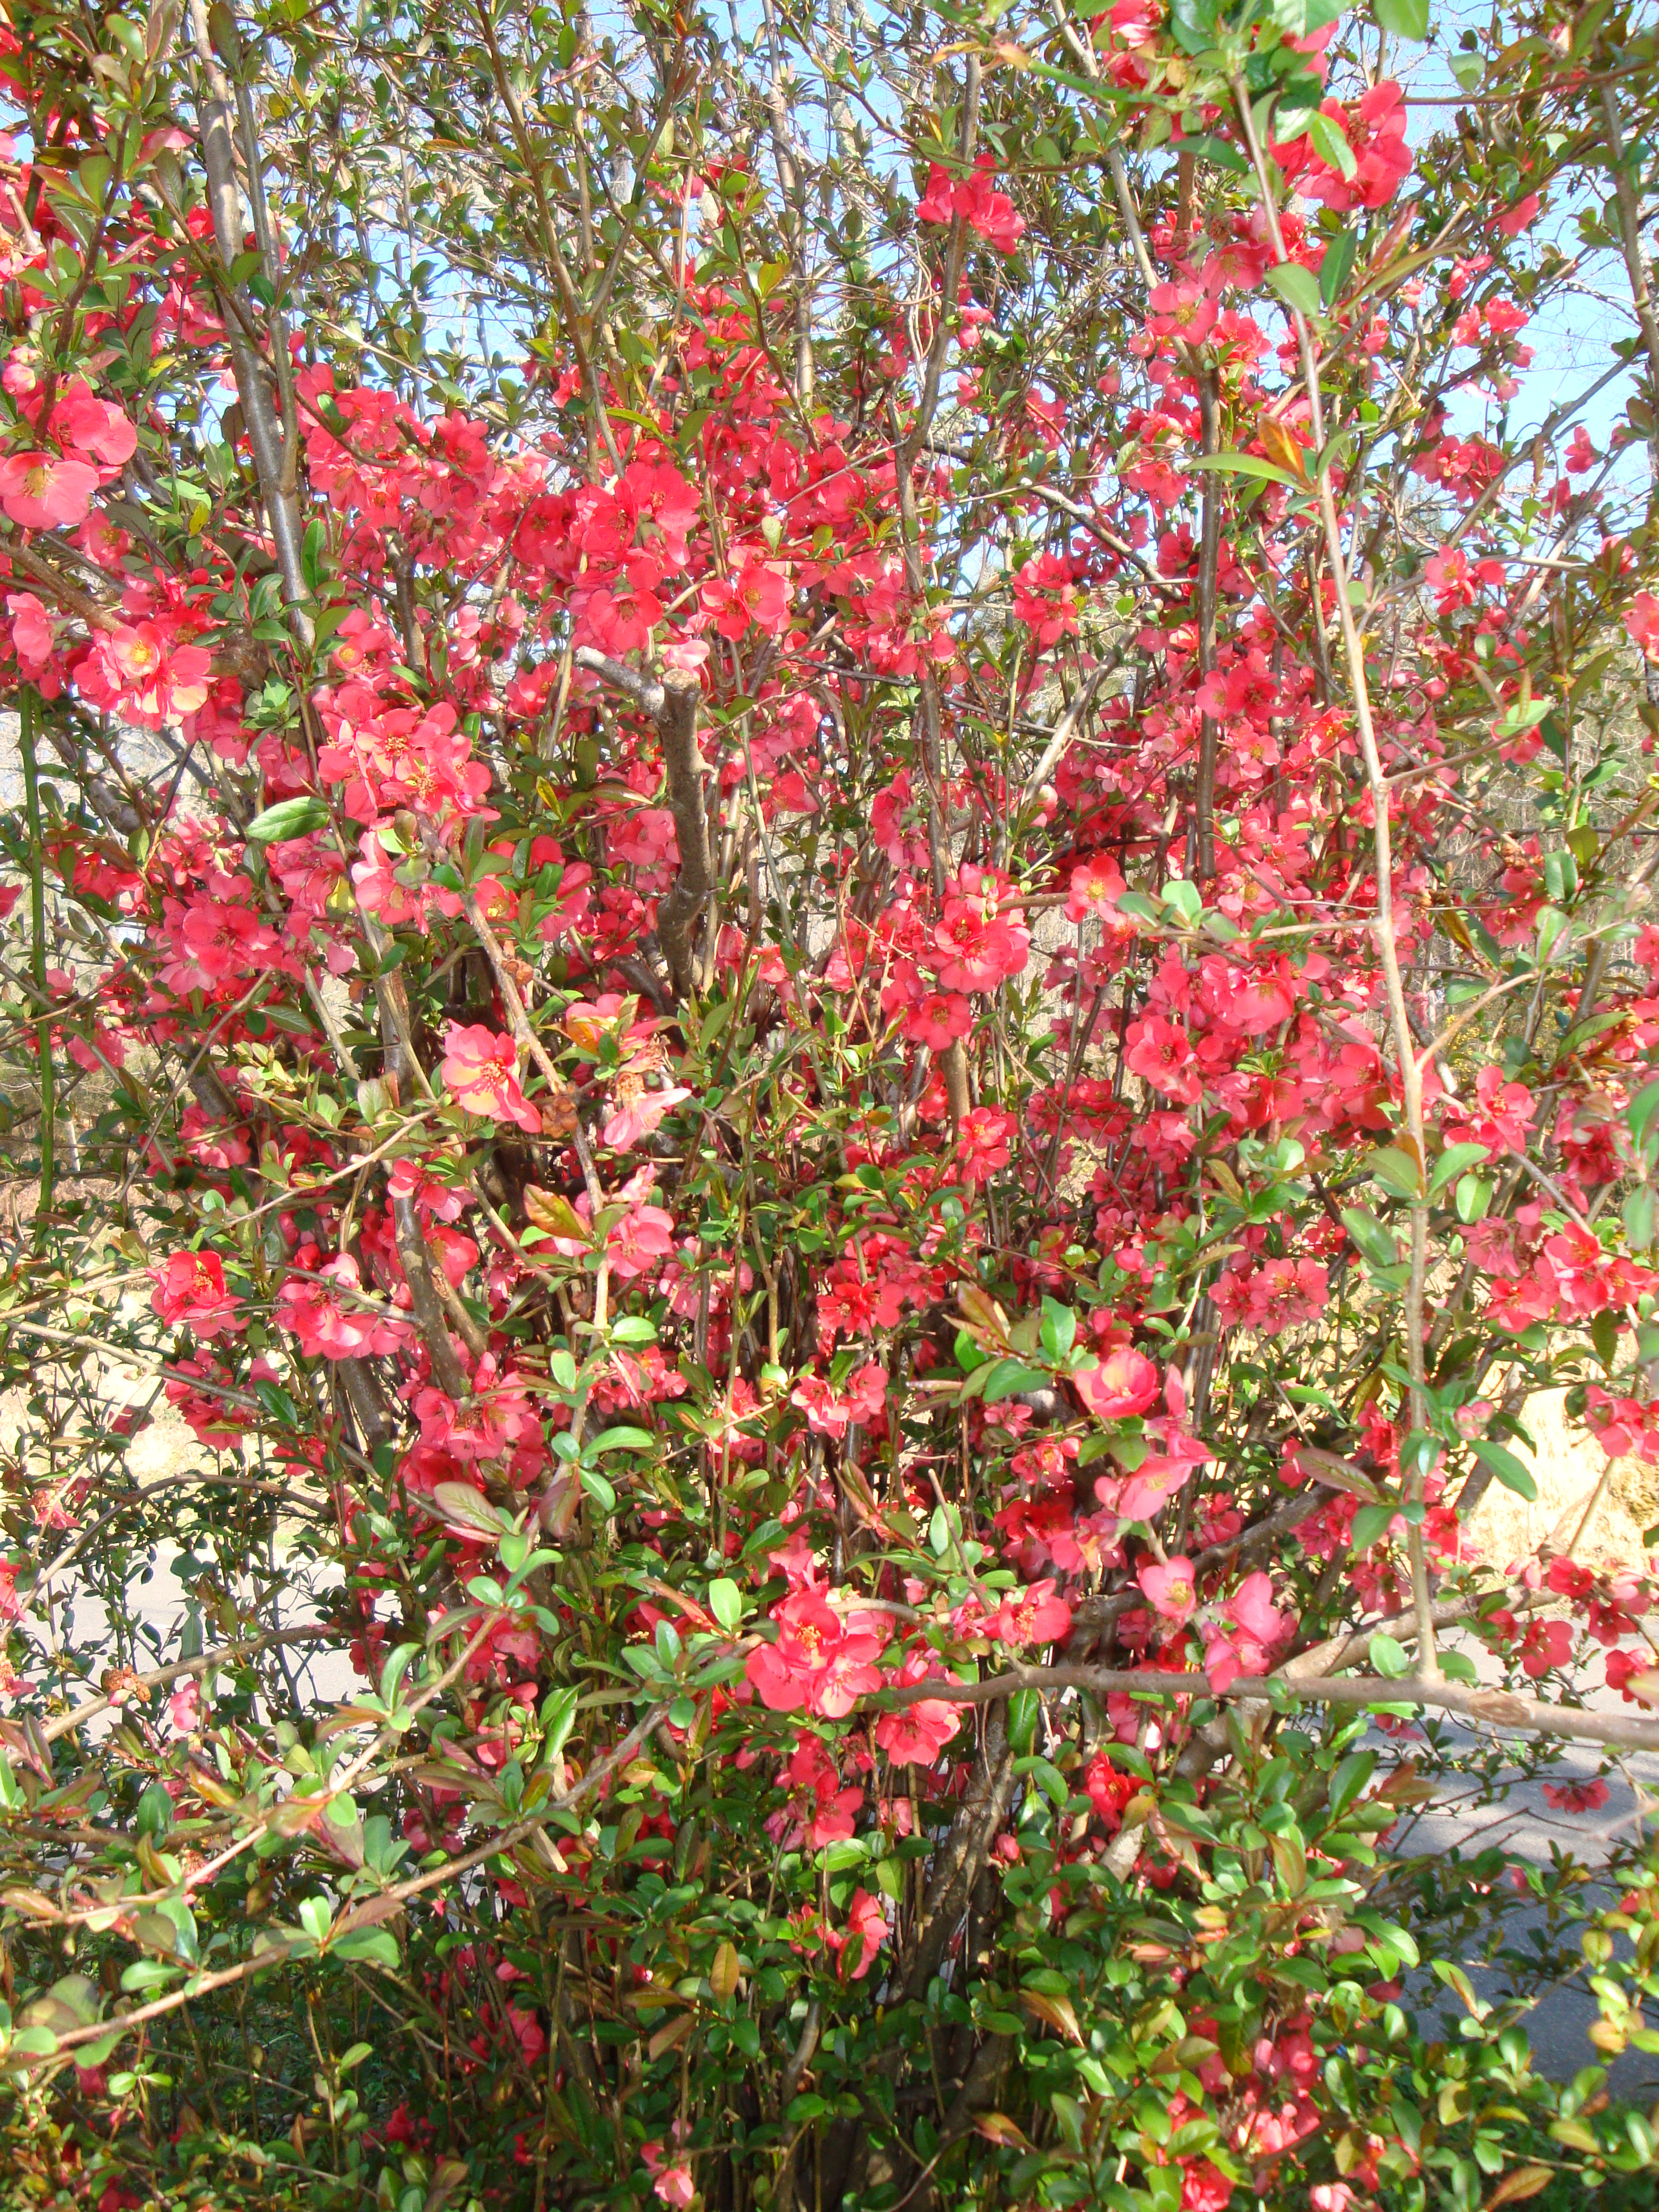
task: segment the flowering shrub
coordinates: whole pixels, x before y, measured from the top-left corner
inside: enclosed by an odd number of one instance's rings
[[[1528,1497],[1528,1400],[1560,1386],[1614,1464],[1659,1458],[1659,1003],[1650,874],[1659,343],[1645,257],[1653,41],[1623,10],[1515,9],[1449,49],[1413,0],[1308,6],[738,17],[158,3],[95,18],[43,0],[0,28],[0,678],[17,706],[23,801],[5,823],[6,1113],[18,1187],[0,1337],[18,1416],[0,1513],[0,2064],[12,2203],[96,2205],[1066,2206],[1158,2212],[1651,2202],[1656,2139],[1605,2063],[1652,2051],[1659,1878],[1637,1814],[1604,1869],[1419,1843],[1424,1807],[1465,1814],[1534,1778],[1562,1821],[1589,1820],[1659,1738],[1659,1567],[1594,1556],[1589,1505],[1531,1559],[1483,1555],[1477,1507],[1492,1483]],[[1604,373],[1512,423],[1546,309],[1585,295],[1571,226],[1635,319]],[[1574,1972],[1595,2003],[1581,2070],[1546,2080],[1524,2032],[1537,1988]],[[166,1407],[192,1444],[146,1478],[141,1433]]]

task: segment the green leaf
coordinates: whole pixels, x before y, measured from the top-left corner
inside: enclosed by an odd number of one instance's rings
[[[729,1632],[737,1632],[742,1618],[742,1599],[738,1585],[729,1577],[719,1577],[709,1585],[708,1595],[708,1608],[720,1626]]]
[[[1398,1262],[1400,1255],[1397,1242],[1369,1208],[1343,1207],[1340,1217],[1352,1239],[1366,1261],[1375,1267],[1391,1267]]]
[[[1577,861],[1571,850],[1564,847],[1546,854],[1543,862],[1543,875],[1547,894],[1554,903],[1564,906],[1576,896],[1578,886]]]
[[[1489,1439],[1477,1439],[1470,1445],[1474,1456],[1485,1465],[1499,1482],[1528,1502],[1534,1502],[1539,1495],[1535,1481],[1522,1461],[1505,1447]]]
[[[1403,1647],[1395,1639],[1381,1632],[1371,1635],[1369,1649],[1370,1664],[1376,1672],[1389,1680],[1401,1679],[1410,1672],[1411,1662]]]
[[[1269,284],[1287,306],[1311,319],[1318,318],[1321,307],[1318,283],[1313,273],[1299,262],[1285,262],[1270,268],[1266,274]]]
[[[1461,1143],[1446,1146],[1435,1163],[1429,1185],[1430,1195],[1435,1194],[1466,1170],[1483,1164],[1486,1157],[1486,1146],[1475,1143]]]
[[[957,1329],[955,1340],[955,1355],[957,1365],[964,1374],[971,1374],[979,1368],[991,1364],[993,1356],[984,1351],[965,1330]]]
[[[569,1736],[576,1717],[579,1694],[575,1688],[568,1686],[555,1691],[544,1703],[542,1715],[544,1731],[543,1757],[550,1760],[560,1753]]]
[[[1367,1784],[1377,1765],[1377,1753],[1371,1750],[1359,1750],[1350,1754],[1340,1761],[1334,1771],[1328,1789],[1328,1800],[1332,1819],[1337,1819],[1355,1802]]]
[[[996,1362],[987,1375],[982,1389],[983,1400],[988,1405],[996,1403],[1023,1392],[1033,1392],[1048,1387],[1049,1378],[1045,1372],[1030,1367],[1017,1358],[1005,1358]]]
[[[616,1510],[617,1494],[611,1484],[594,1468],[584,1467],[581,1471],[581,1483],[584,1492],[597,1503],[605,1513],[609,1514]]]
[[[385,1928],[375,1928],[347,1935],[331,1947],[331,1955],[350,1961],[361,1961],[374,1964],[395,1972],[400,1965],[400,1956],[396,1941]]]
[[[1338,171],[1346,182],[1357,175],[1358,163],[1343,131],[1330,117],[1317,110],[1309,119],[1307,133],[1316,152],[1327,166]]]
[[[1656,1116],[1659,1115],[1659,1082],[1651,1082],[1644,1085],[1631,1101],[1626,1111],[1626,1118],[1634,1147],[1641,1148],[1650,1133],[1656,1133]]]
[[[251,841],[264,843],[301,837],[326,826],[331,817],[325,802],[316,796],[304,796],[282,801],[263,811],[247,827],[246,836]]]
[[[1189,925],[1195,925],[1202,914],[1202,896],[1196,884],[1184,879],[1176,879],[1165,885],[1163,895],[1166,905],[1174,908]]]
[[[1177,44],[1188,54],[1197,55],[1215,46],[1216,0],[1175,0],[1169,18],[1170,29]]]
[[[1355,260],[1358,246],[1358,233],[1350,228],[1340,232],[1328,244],[1320,267],[1318,280],[1321,299],[1327,309],[1334,307],[1346,284]]]
[[[1374,0],[1374,15],[1380,27],[1395,35],[1419,43],[1426,42],[1429,28],[1429,0]]]
[[[1190,456],[1182,465],[1188,469],[1236,474],[1281,484],[1304,494],[1308,489],[1291,474],[1261,456],[1229,451],[1214,454]],[[1117,902],[1121,909],[1126,905],[1126,899],[1121,897]]]
[[[1016,1690],[1008,1700],[1006,1729],[1008,1742],[1017,1755],[1023,1759],[1031,1753],[1042,1711],[1042,1693],[1036,1689]]]
[[[434,1485],[431,1498],[444,1520],[451,1525],[498,1536],[511,1529],[511,1516],[488,1499],[483,1492],[467,1483],[448,1482]]]
[[[652,1432],[634,1426],[617,1426],[603,1431],[588,1443],[583,1453],[584,1461],[611,1450],[651,1450],[655,1449],[658,1440]]]
[[[1040,1334],[1043,1352],[1057,1364],[1064,1360],[1071,1349],[1076,1336],[1077,1316],[1074,1310],[1046,1295],[1042,1302],[1042,1314]]]
[[[1644,1182],[1632,1189],[1621,1204],[1621,1215],[1632,1250],[1644,1251],[1653,1245],[1656,1225],[1656,1203],[1653,1185]]]
[[[1491,1178],[1466,1175],[1461,1178],[1455,1194],[1456,1212],[1461,1222],[1471,1225],[1483,1218],[1491,1202],[1493,1188]]]
[[[1384,1535],[1396,1515],[1398,1506],[1390,1503],[1362,1506],[1356,1511],[1352,1528],[1352,1543],[1356,1553],[1367,1550]]]
[[[1370,1154],[1366,1164],[1371,1175],[1395,1195],[1404,1198],[1416,1198],[1420,1189],[1419,1170],[1415,1158],[1401,1147],[1394,1146],[1378,1149]]]

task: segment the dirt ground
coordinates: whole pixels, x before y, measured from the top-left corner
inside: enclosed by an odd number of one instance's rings
[[[1534,1453],[1517,1442],[1513,1448],[1528,1464],[1540,1491],[1537,1501],[1530,1504],[1494,1482],[1477,1506],[1468,1532],[1487,1560],[1501,1570],[1531,1556],[1543,1542],[1559,1553],[1570,1549],[1589,1566],[1606,1563],[1640,1568],[1653,1547],[1643,1545],[1643,1531],[1659,1522],[1659,1471],[1635,1460],[1616,1463],[1610,1470],[1605,1455],[1586,1431],[1566,1417],[1564,1389],[1536,1395],[1525,1408],[1524,1425],[1538,1445]],[[1593,1503],[1595,1509],[1576,1547],[1573,1540]]]

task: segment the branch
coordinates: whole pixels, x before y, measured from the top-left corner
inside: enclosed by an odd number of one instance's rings
[[[322,1640],[339,1633],[335,1624],[319,1623],[290,1627],[216,1647],[191,1660],[178,1662],[131,1677],[112,1694],[87,1701],[40,1729],[41,1739],[46,1745],[54,1742],[104,1711],[115,1708],[135,1690],[166,1687],[174,1681],[205,1674],[230,1661],[252,1656],[274,1646]]]
[[[431,1358],[434,1376],[447,1396],[459,1403],[471,1395],[471,1382],[455,1352],[434,1283],[430,1255],[421,1232],[410,1195],[393,1194],[392,1202],[394,1239],[406,1282],[410,1289],[415,1321]],[[483,1344],[468,1344],[477,1359],[486,1347]]]
[[[680,866],[675,885],[659,905],[656,926],[659,940],[678,997],[689,998],[695,988],[690,929],[713,891],[713,870],[696,728],[701,686],[695,675],[672,671],[658,681],[587,647],[575,652],[575,662],[626,694],[654,719],[662,750],[670,806],[675,820]]]
[[[1369,1676],[1332,1679],[1281,1675],[1239,1679],[1218,1691],[1203,1673],[1116,1669],[1062,1663],[1046,1667],[1020,1667],[970,1684],[930,1680],[873,1693],[867,1702],[878,1710],[895,1710],[929,1698],[969,1707],[994,1703],[1022,1688],[1083,1690],[1092,1694],[1126,1692],[1166,1699],[1184,1697],[1270,1705],[1304,1702],[1342,1706],[1411,1706],[1446,1711],[1480,1725],[1641,1750],[1659,1750],[1659,1718],[1602,1717],[1577,1708],[1558,1706],[1507,1692],[1418,1677],[1394,1680]]]
[[[1220,489],[1214,471],[1206,471],[1201,493],[1200,554],[1198,583],[1199,670],[1201,681],[1207,679],[1214,668],[1216,650],[1217,593],[1219,555]],[[1195,808],[1198,883],[1207,888],[1216,878],[1213,805],[1218,723],[1208,708],[1202,710]],[[1203,454],[1212,455],[1219,450],[1217,371],[1212,358],[1204,354],[1196,363]]]
[[[1399,962],[1393,906],[1390,794],[1376,745],[1362,640],[1349,596],[1349,576],[1328,467],[1317,474],[1317,500],[1335,599],[1358,736],[1373,805],[1376,899],[1374,933],[1385,981],[1389,1021],[1400,1073],[1403,1120],[1415,1152],[1419,1188],[1411,1202],[1410,1273],[1403,1316],[1412,1427],[1419,1430],[1427,1425],[1424,1343],[1428,1203],[1421,1072]],[[1258,183],[1276,261],[1283,264],[1289,258],[1246,87],[1241,78],[1230,80],[1241,128]],[[1428,1573],[1420,1525],[1407,1533],[1413,1606],[1418,1626],[1423,1674],[1432,1680],[1438,1674]],[[1310,424],[1315,449],[1323,451],[1327,439],[1317,359],[1309,324],[1298,309],[1290,308],[1310,407]],[[1424,1492],[1420,1462],[1406,1485],[1410,1501],[1420,1504]],[[1323,635],[1316,587],[1310,593],[1315,629]]]
[[[665,693],[662,684],[641,673],[628,664],[610,658],[592,647],[576,647],[574,657],[576,665],[595,674],[626,695],[659,723],[665,710]]]
[[[401,1884],[343,1913],[330,1930],[330,1942],[389,1917],[403,1901],[475,1869],[544,1826],[556,1813],[573,1808],[634,1755],[666,1717],[666,1705],[659,1705],[610,1754],[588,1771],[572,1789],[549,1801],[536,1815],[517,1823],[470,1853]],[[149,2004],[58,2036],[53,2055],[127,2031],[178,2009],[198,1996],[230,1985],[299,1956],[314,1955],[316,1948],[308,1941],[273,1945],[234,1966],[188,1981],[185,1986]]]
[[[1609,163],[1613,172],[1622,245],[1636,313],[1650,364],[1650,398],[1654,414],[1649,430],[1650,457],[1659,456],[1659,320],[1656,317],[1642,246],[1640,208],[1625,161],[1620,108],[1613,82],[1603,82],[1601,100],[1607,131]]]

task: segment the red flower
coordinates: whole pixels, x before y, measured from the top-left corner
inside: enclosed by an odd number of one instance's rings
[[[96,704],[149,728],[173,725],[204,707],[208,698],[212,657],[200,647],[180,641],[179,632],[149,620],[100,635],[79,675],[82,688]]]
[[[151,1267],[153,1310],[168,1327],[187,1327],[204,1340],[240,1333],[244,1324],[239,1316],[237,1302],[227,1291],[222,1263],[216,1254],[210,1252],[179,1252]]]
[[[1293,1624],[1290,1617],[1278,1613],[1272,1605],[1272,1584],[1267,1573],[1259,1571],[1248,1576],[1221,1609],[1229,1625],[1206,1623],[1205,1666],[1212,1687],[1219,1693],[1240,1676],[1255,1677],[1267,1674],[1273,1650],[1288,1634]]]
[[[1161,1017],[1152,1014],[1128,1025],[1125,1066],[1158,1091],[1189,1103],[1201,1097],[1202,1086],[1191,1043],[1184,1030]]]
[[[1091,917],[1102,917],[1113,911],[1126,889],[1124,878],[1115,861],[1106,856],[1101,856],[1072,869],[1066,912],[1068,920],[1077,923]]]
[[[442,1069],[445,1085],[463,1109],[488,1118],[510,1120],[531,1133],[540,1133],[540,1116],[526,1099],[517,1079],[517,1048],[510,1036],[496,1034],[483,1025],[450,1025]]]
[[[1350,110],[1334,100],[1325,100],[1321,111],[1346,137],[1355,160],[1354,173],[1347,177],[1315,154],[1310,137],[1273,149],[1285,175],[1303,193],[1334,210],[1381,207],[1392,198],[1411,166],[1412,155],[1405,140],[1406,122],[1402,89],[1394,80],[1385,80],[1370,88]]]
[[[1544,1784],[1543,1794],[1547,1801],[1558,1810],[1574,1813],[1596,1810],[1607,1802],[1609,1792],[1607,1784],[1598,1778],[1586,1781],[1565,1784]]]
[[[996,1172],[1010,1164],[1010,1143],[1018,1126],[1013,1115],[992,1108],[975,1108],[963,1116],[957,1133],[957,1150],[960,1170],[964,1181],[981,1188]]]
[[[957,1731],[961,1718],[960,1708],[942,1698],[927,1698],[879,1717],[874,1729],[876,1744],[895,1765],[933,1765]],[[932,1663],[925,1655],[913,1650],[892,1680],[896,1686],[910,1686],[930,1677]]]
[[[1638,591],[1624,617],[1625,625],[1630,635],[1647,659],[1659,658],[1659,599],[1648,591]]]
[[[1026,225],[1015,210],[1012,200],[992,187],[993,157],[981,155],[970,179],[953,180],[949,172],[937,164],[931,166],[927,191],[915,210],[919,221],[943,224],[960,216],[971,228],[1004,254],[1012,254]]]
[[[637,1099],[612,1111],[603,1126],[604,1142],[614,1150],[628,1150],[656,1130],[665,1115],[678,1103],[694,1095],[688,1087],[674,1086],[661,1090],[642,1092]]]
[[[1206,2159],[1195,2157],[1182,2161],[1181,2212],[1224,2212],[1233,2199],[1234,2184]]]
[[[873,1966],[880,1948],[888,1941],[889,1929],[879,1897],[860,1888],[856,1889],[848,1907],[848,1924],[844,1930],[827,1930],[827,1939],[838,1955],[852,1951],[851,1979],[861,1979]]]
[[[771,1617],[779,1632],[776,1644],[758,1646],[750,1652],[745,1666],[745,1676],[769,1710],[790,1712],[804,1707],[829,1718],[843,1718],[860,1698],[880,1687],[882,1677],[872,1662],[880,1654],[885,1637],[881,1616],[857,1610],[842,1617],[827,1603],[819,1588],[809,1585],[776,1606]]]
[[[1095,1369],[1073,1374],[1072,1379],[1086,1407],[1102,1420],[1131,1418],[1146,1411],[1157,1399],[1159,1389],[1158,1370],[1153,1362],[1133,1348],[1120,1346],[1109,1352]]]
[[[791,586],[787,568],[750,553],[744,557],[728,580],[709,579],[702,587],[702,604],[715,615],[715,626],[723,636],[741,641],[751,622],[775,637],[787,625]]]
[[[945,897],[942,920],[934,933],[934,941],[942,957],[938,980],[946,991],[991,990],[1004,978],[1020,974],[1027,963],[1030,935],[1018,915],[998,911],[999,886],[994,878],[981,880],[978,870],[964,867],[960,890]]]
[[[1054,1595],[1053,1581],[1042,1581],[1006,1595],[996,1611],[983,1621],[984,1632],[995,1640],[1016,1645],[1051,1643],[1065,1636],[1070,1630],[1073,1614],[1069,1605]]]

